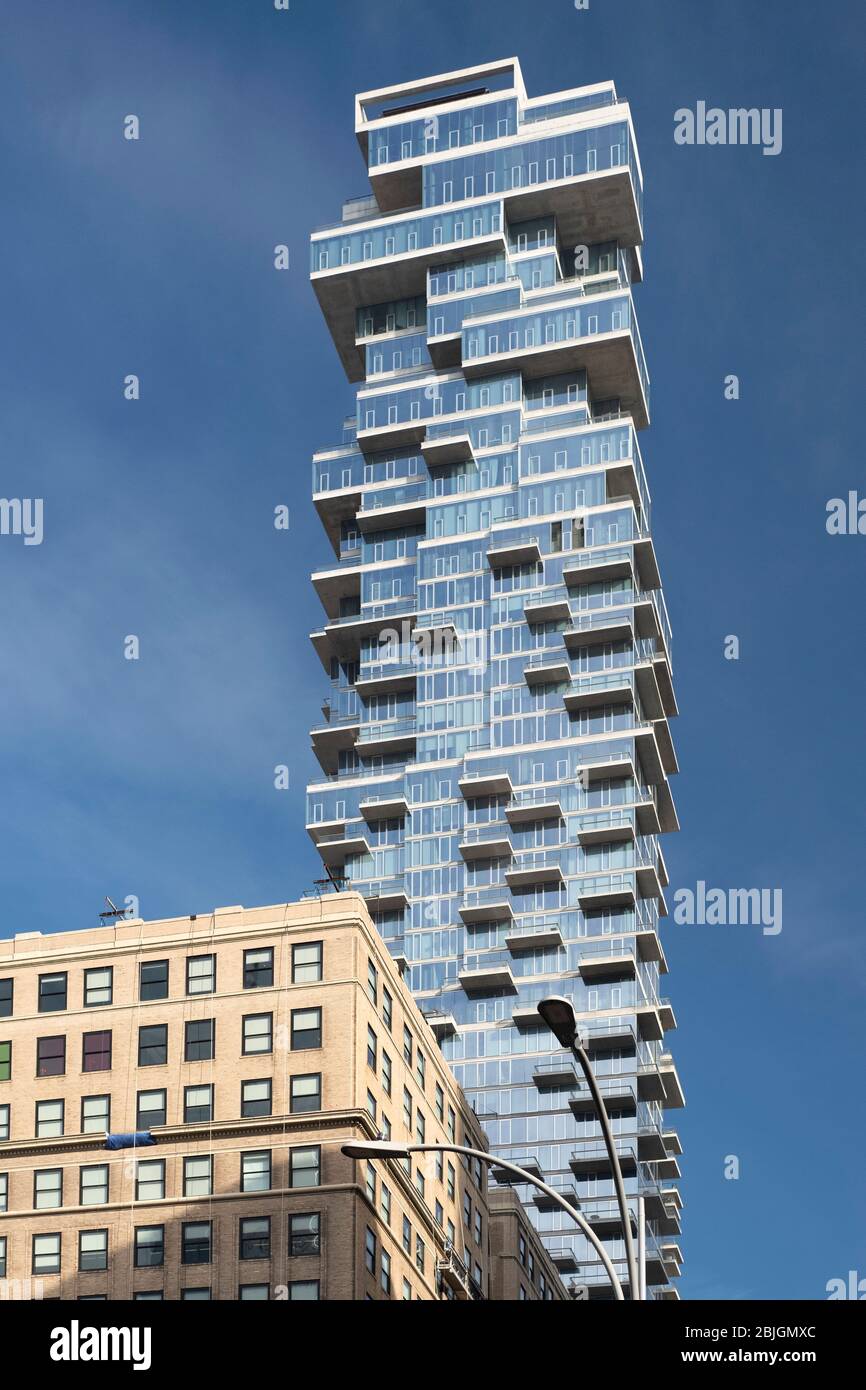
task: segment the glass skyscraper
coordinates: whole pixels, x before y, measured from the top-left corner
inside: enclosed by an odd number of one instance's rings
[[[327,678],[323,718],[311,737],[322,771],[308,794],[307,827],[331,876],[362,893],[499,1155],[535,1169],[581,1207],[627,1282],[624,1239],[598,1119],[574,1064],[540,1023],[536,1002],[553,992],[571,997],[611,1114],[635,1225],[645,1215],[648,1298],[674,1297],[679,1258],[678,1138],[665,1113],[684,1101],[665,1035],[676,1023],[660,977],[668,970],[659,933],[667,876],[659,835],[679,828],[668,779],[678,769],[668,722],[677,712],[671,676],[671,636],[652,536],[651,501],[637,436],[649,423],[649,380],[632,297],[642,277],[642,176],[629,108],[608,82],[529,99],[515,59],[359,95],[355,122],[373,193],[344,203],[342,221],[312,235],[311,280],[357,402],[338,442],[314,456],[314,500],[334,556],[312,576],[326,616],[313,639]],[[599,1299],[612,1296],[602,1264],[572,1221],[519,1190],[562,1273]]]

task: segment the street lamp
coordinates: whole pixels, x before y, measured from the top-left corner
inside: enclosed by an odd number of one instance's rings
[[[631,1300],[641,1300],[641,1288],[621,1168],[605,1104],[587,1054],[579,1035],[573,1006],[570,1000],[561,996],[552,996],[538,1003],[538,1013],[563,1048],[571,1051],[580,1064],[600,1120],[606,1148],[613,1172],[614,1182],[624,1234]]]
[[[516,1165],[498,1158],[483,1150],[451,1144],[402,1144],[390,1141],[367,1141],[363,1142],[352,1142],[342,1145],[342,1153],[351,1159],[406,1158],[413,1153],[436,1152],[448,1152],[469,1156],[516,1175],[520,1181],[537,1187],[558,1204],[575,1222],[599,1255],[613,1287],[614,1296],[617,1301],[625,1301],[621,1284],[605,1247],[582,1215],[560,1193],[537,1177]]]

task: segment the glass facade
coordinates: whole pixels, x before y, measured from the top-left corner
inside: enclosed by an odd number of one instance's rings
[[[536,1003],[551,993],[570,997],[608,1104],[634,1217],[646,1212],[648,1298],[669,1297],[676,1265],[678,1140],[665,1112],[684,1103],[665,1035],[676,1023],[663,989],[666,869],[659,836],[679,827],[668,780],[678,770],[668,722],[677,712],[671,676],[672,637],[652,540],[651,500],[637,435],[649,419],[649,379],[631,293],[640,276],[642,182],[630,115],[610,84],[527,101],[519,73],[505,68],[488,92],[451,74],[428,108],[408,89],[361,100],[358,128],[379,203],[312,238],[311,275],[327,321],[357,391],[340,445],[322,449],[313,462],[313,495],[334,555],[312,577],[326,614],[313,640],[326,674],[325,718],[311,736],[323,773],[308,789],[307,827],[333,879],[363,895],[499,1155],[523,1165],[531,1159],[563,1194],[577,1198],[626,1282],[625,1247],[600,1125],[576,1066],[540,1023]],[[537,1205],[528,1186],[519,1192],[562,1271],[603,1299],[612,1291],[596,1253],[564,1213]],[[399,202],[405,188],[415,189],[415,205]]]

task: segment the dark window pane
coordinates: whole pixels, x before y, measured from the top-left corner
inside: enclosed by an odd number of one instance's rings
[[[142,963],[140,969],[140,1000],[146,1000],[168,998],[169,967],[167,959]]]

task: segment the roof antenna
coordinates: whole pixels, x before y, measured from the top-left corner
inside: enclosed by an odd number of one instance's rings
[[[101,922],[115,921],[126,916],[126,908],[121,909],[116,907],[110,897],[106,896],[105,901],[108,905],[109,910],[101,912],[99,916]]]

